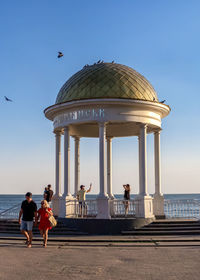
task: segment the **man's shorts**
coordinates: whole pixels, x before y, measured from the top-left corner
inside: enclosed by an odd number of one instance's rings
[[[26,221],[22,220],[21,223],[20,230],[31,231],[32,231],[33,225],[33,221]]]

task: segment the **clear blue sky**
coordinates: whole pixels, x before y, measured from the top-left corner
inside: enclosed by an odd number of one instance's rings
[[[1,126],[0,149],[0,193],[23,193],[29,190],[35,193],[41,193],[45,184],[50,183],[54,184],[54,136],[52,132],[52,123],[43,116],[43,109],[55,102],[56,96],[60,88],[69,77],[85,65],[101,59],[105,61],[113,61],[130,66],[145,76],[152,84],[156,90],[160,100],[166,99],[166,103],[171,106],[172,112],[163,122],[163,129],[161,141],[162,153],[162,188],[164,193],[182,193],[199,192],[200,182],[200,114],[199,110],[200,100],[200,19],[199,15],[200,7],[200,1],[172,0],[165,1],[155,0],[151,1],[117,0],[88,0],[58,1],[48,0],[21,1],[9,0],[0,2],[0,118]],[[113,187],[115,193],[122,193],[121,183],[128,182],[133,186],[133,192],[138,192],[138,166],[137,161],[138,151],[136,138],[126,138],[124,139],[115,139],[113,145]],[[81,144],[81,183],[88,185],[91,180],[94,184],[93,194],[98,192],[98,140],[84,139]],[[153,148],[152,136],[148,136],[148,159],[149,193],[154,192]],[[57,53],[60,49],[64,54],[63,59],[57,60]],[[12,103],[5,103],[4,94],[15,101]],[[73,140],[72,143],[72,180],[71,184],[73,189]]]

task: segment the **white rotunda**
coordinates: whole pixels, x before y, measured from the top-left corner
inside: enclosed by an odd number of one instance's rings
[[[134,208],[134,217],[139,218],[145,218],[164,217],[164,200],[161,189],[160,145],[161,120],[168,115],[170,111],[170,107],[160,102],[154,89],[150,83],[140,74],[131,68],[124,65],[113,63],[96,63],[94,64],[85,66],[68,80],[59,91],[55,104],[45,109],[44,113],[47,118],[53,122],[53,130],[55,134],[56,144],[56,171],[55,194],[53,200],[53,210],[55,215],[62,218],[71,217],[75,217],[76,211],[76,198],[72,196],[72,193],[77,193],[80,183],[80,150],[79,145],[82,137],[94,137],[99,138],[99,194],[95,202],[96,212],[95,219],[111,219],[115,213],[114,205],[118,205],[113,196],[112,175],[112,138],[117,137],[138,136],[139,168],[139,193],[132,203]],[[149,133],[154,133],[155,176],[155,193],[152,198],[148,192],[147,175],[147,151],[146,138]],[[75,175],[74,190],[71,188],[70,175],[70,140],[72,136],[75,141]],[[64,194],[61,193],[61,138],[64,134]]]

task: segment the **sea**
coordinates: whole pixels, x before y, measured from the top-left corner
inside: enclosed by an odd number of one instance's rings
[[[25,199],[24,195],[18,194],[13,195],[9,194],[10,195],[4,194],[0,194],[0,213],[8,209],[12,208],[17,205],[20,205],[23,200]],[[200,194],[164,194],[164,198],[167,200],[195,200],[196,202],[200,202]],[[43,196],[41,195],[33,195],[33,200],[38,203],[43,199]],[[87,194],[86,198],[87,200],[94,199],[98,196],[94,194]],[[118,199],[123,199],[123,194],[115,194],[115,198]],[[131,194],[131,199],[133,199],[137,196],[135,194]]]

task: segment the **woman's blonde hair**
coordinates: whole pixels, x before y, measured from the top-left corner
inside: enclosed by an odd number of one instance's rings
[[[45,206],[45,208],[49,208],[49,204],[48,204],[47,200],[42,200],[41,203],[43,203]]]

